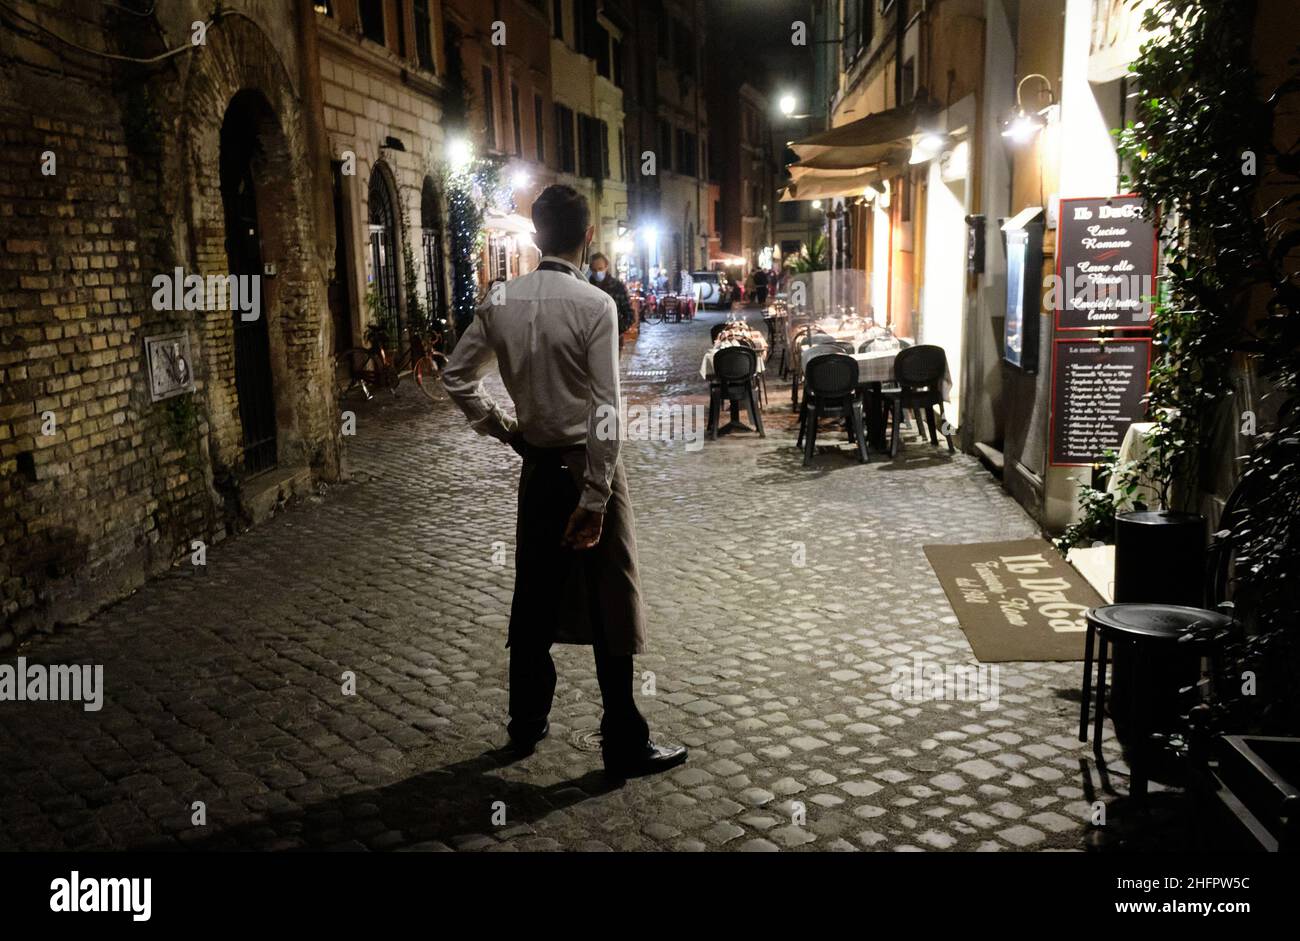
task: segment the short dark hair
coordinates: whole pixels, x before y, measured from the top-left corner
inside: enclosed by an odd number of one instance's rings
[[[598,252],[590,256],[588,264],[594,268],[598,261],[602,261],[609,265],[609,258],[602,252]]]
[[[568,185],[555,184],[547,187],[536,199],[532,208],[532,216],[536,232],[536,244],[543,253],[550,255],[571,253],[581,247],[590,224],[590,210],[586,197]]]

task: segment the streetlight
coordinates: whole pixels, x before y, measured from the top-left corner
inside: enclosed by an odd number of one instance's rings
[[[447,146],[448,159],[453,170],[459,172],[467,169],[473,159],[473,146],[471,141],[464,137],[455,137],[450,140]]]
[[[823,206],[822,200],[818,199],[814,199],[811,204],[814,210],[821,210]]]
[[[779,100],[779,107],[781,111],[785,116],[789,117],[793,115],[798,101],[792,93],[785,93]]]
[[[518,169],[512,176],[511,183],[512,189],[517,191],[527,188],[531,181],[529,174],[524,169]]]

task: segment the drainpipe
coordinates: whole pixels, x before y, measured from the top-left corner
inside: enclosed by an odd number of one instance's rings
[[[903,96],[903,75],[902,71],[906,25],[904,14],[905,0],[896,0],[895,6],[896,10],[895,39],[895,106],[901,105]]]
[[[308,158],[313,168],[311,194],[317,225],[316,251],[317,263],[322,269],[322,282],[329,280],[323,276],[333,259],[333,244],[329,234],[332,230],[333,209],[332,178],[328,137],[323,122],[323,97],[321,81],[316,14],[311,0],[296,0],[296,16],[299,26],[299,79],[305,135],[308,145]]]

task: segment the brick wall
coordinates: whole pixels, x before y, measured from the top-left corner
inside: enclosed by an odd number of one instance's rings
[[[0,205],[0,650],[36,629],[80,619],[186,556],[191,539],[218,540],[236,525],[228,499],[214,484],[239,482],[241,438],[229,312],[154,311],[150,281],[160,272],[225,273],[228,269],[219,181],[220,126],[230,100],[241,87],[257,90],[267,105],[266,158],[258,188],[265,191],[264,253],[280,270],[262,303],[270,332],[281,466],[309,466],[317,477],[332,478],[338,471],[337,409],[332,384],[330,322],[325,301],[326,261],[314,212],[311,142],[305,139],[293,58],[292,8],[273,19],[228,18],[211,27],[206,45],[149,68],[119,65],[72,49],[23,23],[0,39]],[[56,4],[17,3],[18,12],[79,45],[141,57],[188,40],[184,24],[127,18],[100,3],[72,0]],[[195,359],[196,393],[157,403],[150,401],[144,337],[188,329]],[[54,174],[42,174],[45,153],[53,153]],[[159,14],[189,17],[177,4]]]

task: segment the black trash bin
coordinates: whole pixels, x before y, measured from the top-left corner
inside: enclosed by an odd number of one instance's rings
[[[1114,603],[1150,603],[1201,607],[1205,601],[1205,564],[1207,541],[1207,521],[1198,514],[1163,511],[1131,511],[1116,516]]]

